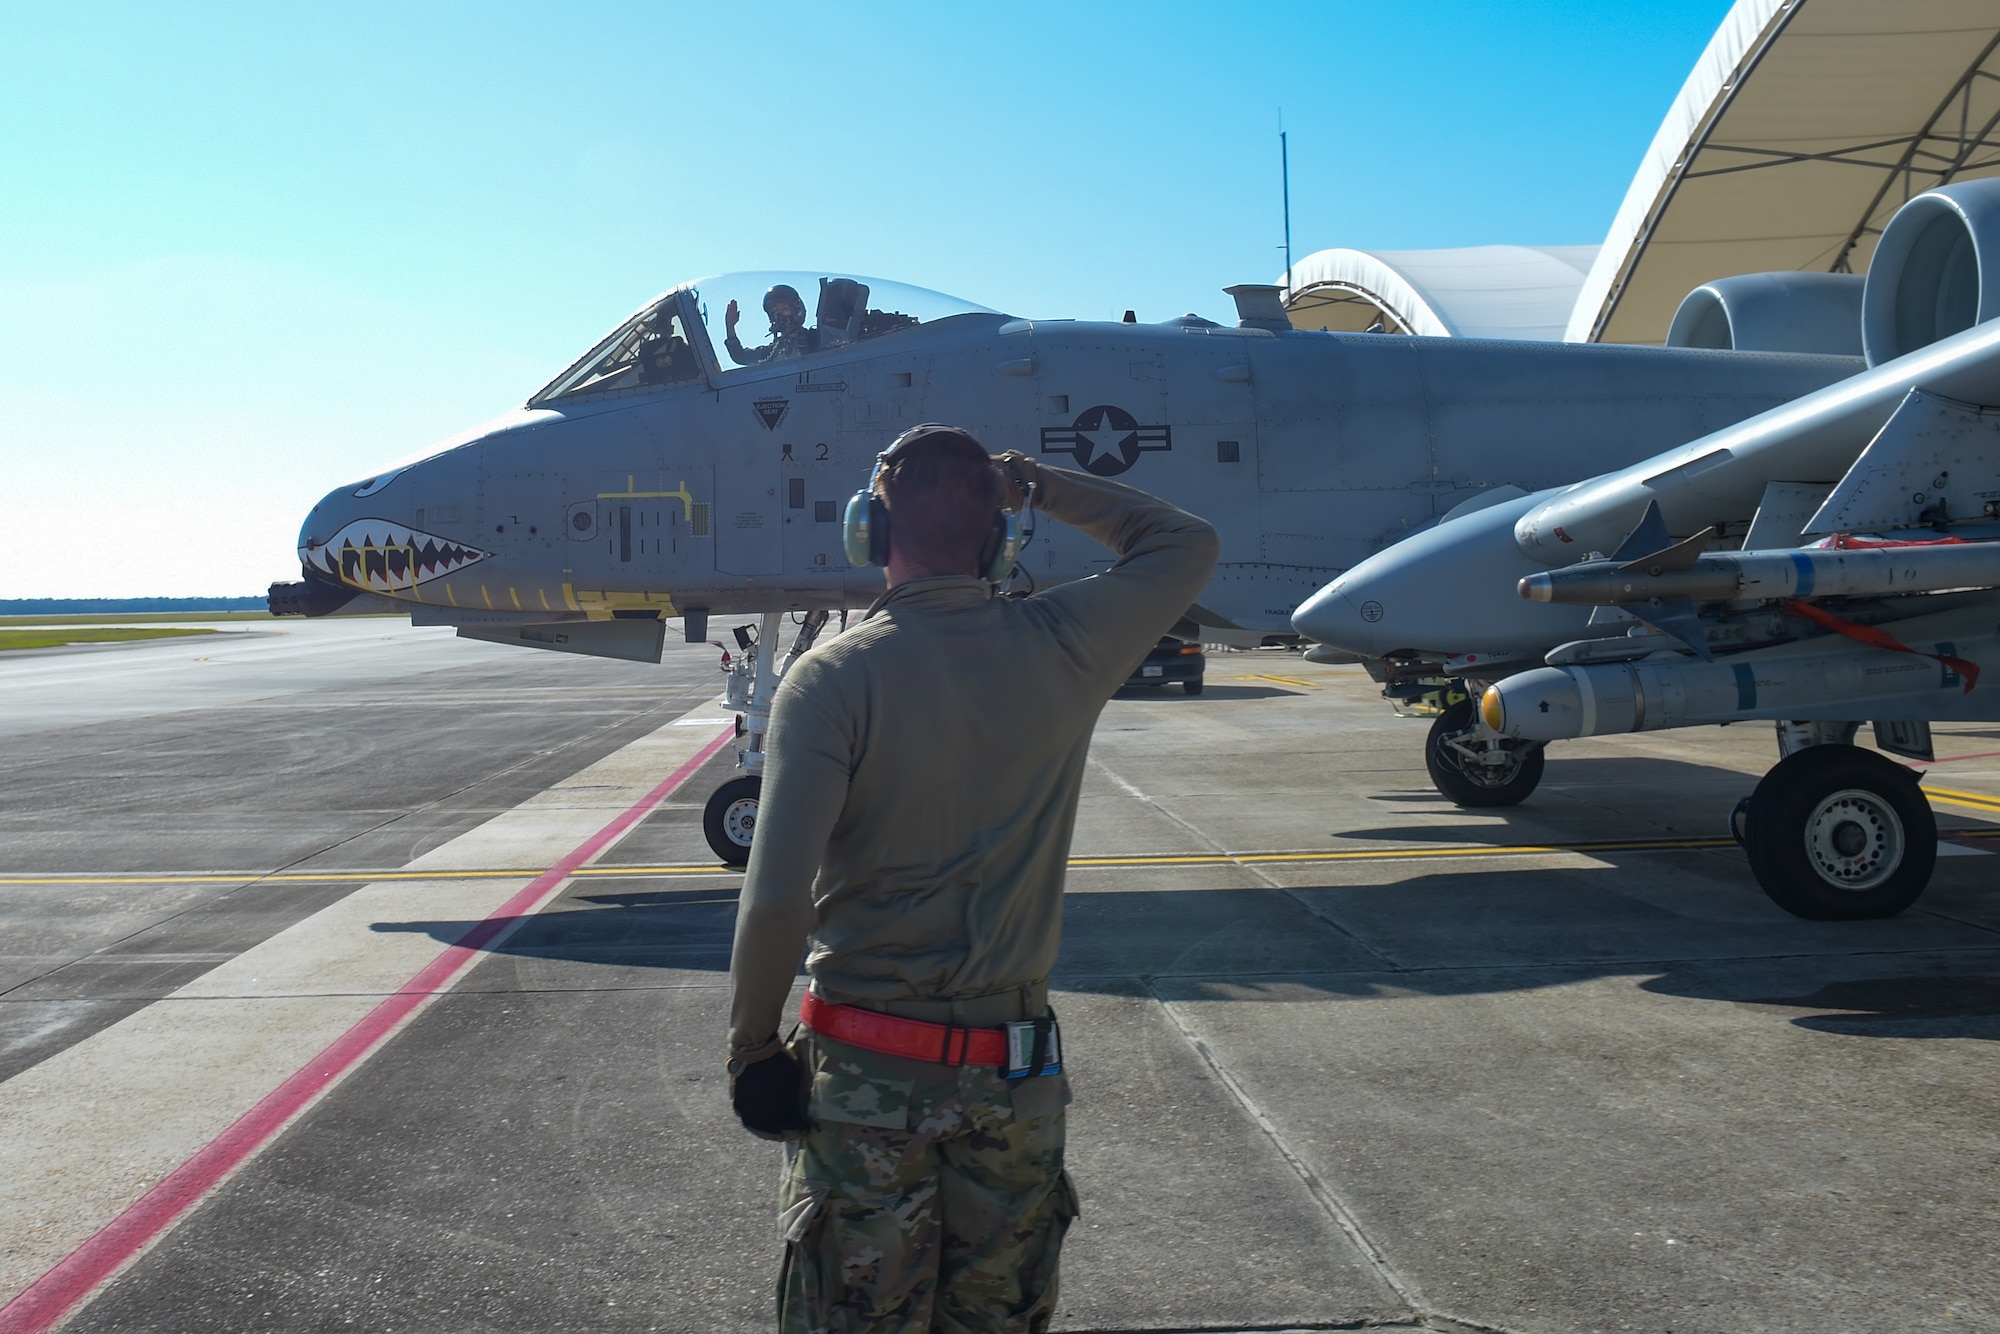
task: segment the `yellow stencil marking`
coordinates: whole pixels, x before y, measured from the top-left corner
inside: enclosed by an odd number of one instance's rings
[[[546,593],[546,587],[537,589],[541,604],[543,610],[553,610],[549,605]]]
[[[522,610],[520,601],[517,590],[510,586],[508,591],[515,610]]]
[[[679,482],[679,489],[672,491],[658,491],[640,492],[635,489],[635,477],[628,474],[628,489],[624,492],[598,493],[597,499],[610,499],[670,498],[679,500],[683,506],[683,520],[689,520],[694,499],[687,489],[684,478]]]
[[[459,605],[456,601],[455,594],[451,584],[448,581],[444,587],[451,606],[455,607]]]
[[[492,600],[486,586],[482,584],[480,590],[487,609],[493,609]]]
[[[572,584],[565,581],[562,585],[562,593],[565,604],[568,610],[574,611],[581,610],[575,597]]]

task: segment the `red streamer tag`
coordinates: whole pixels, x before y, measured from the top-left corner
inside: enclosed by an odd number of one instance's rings
[[[1979,664],[1963,658],[1922,652],[1910,647],[1882,629],[1855,624],[1815,605],[1789,598],[1783,604],[1786,609],[1838,634],[1868,646],[1930,659],[1958,673],[1961,677],[1963,692],[1969,694],[1976,686],[1980,672]]]

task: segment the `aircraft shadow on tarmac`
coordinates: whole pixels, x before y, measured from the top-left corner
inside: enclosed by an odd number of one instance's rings
[[[1588,868],[1462,868],[1383,883],[1254,888],[1116,889],[1067,895],[1064,947],[1051,983],[1060,990],[1129,995],[1136,986],[1187,1000],[1257,1003],[1339,998],[1395,1003],[1395,998],[1520,992],[1616,976],[1652,993],[1769,1011],[1774,1021],[1841,1036],[2000,1040],[2000,936],[1977,924],[1921,910],[1885,922],[1802,922],[1770,906],[1731,855],[1684,853],[1623,856],[1614,852]],[[564,964],[711,974],[717,983],[727,971],[737,898],[734,884],[706,888],[586,893],[516,923],[487,950],[527,971]],[[418,932],[454,944],[477,923],[443,920],[376,923],[377,932]],[[1964,901],[1980,876],[1966,878],[1954,898]],[[540,981],[574,986],[574,972]]]

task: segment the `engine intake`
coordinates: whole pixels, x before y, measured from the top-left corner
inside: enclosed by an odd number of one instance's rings
[[[1862,306],[1862,343],[1871,367],[1916,350],[2000,314],[2000,178],[1955,182],[1920,194],[1902,206],[1885,227],[1870,263]]]

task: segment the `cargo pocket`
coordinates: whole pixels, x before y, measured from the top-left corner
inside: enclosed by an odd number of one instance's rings
[[[1077,1194],[1067,1171],[1060,1170],[1052,1187],[1037,1211],[1031,1228],[1018,1232],[1019,1248],[1009,1257],[1018,1286],[1018,1303],[1009,1310],[1010,1328],[1046,1330],[1053,1317],[1059,1293],[1060,1253],[1065,1235],[1080,1212]]]
[[[830,1121],[900,1131],[908,1128],[914,1081],[885,1080],[845,1073],[837,1069],[821,1069],[814,1074],[810,1094],[810,1116],[816,1121]]]
[[[1057,1198],[1055,1208],[1059,1226],[1065,1233],[1073,1221],[1080,1216],[1080,1203],[1071,1178],[1065,1168],[1059,1174],[1056,1189]]]
[[[826,1329],[830,1317],[832,1288],[825,1267],[821,1237],[829,1187],[823,1183],[801,1183],[802,1193],[785,1207],[779,1219],[784,1252],[777,1283],[778,1326],[782,1334],[805,1334]]]

